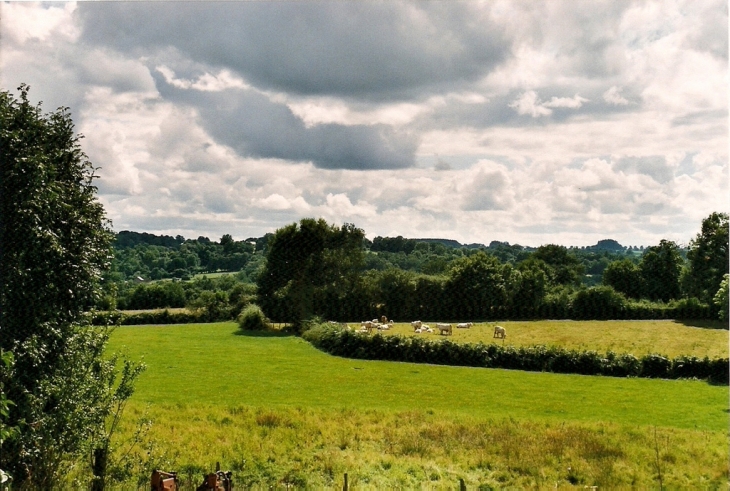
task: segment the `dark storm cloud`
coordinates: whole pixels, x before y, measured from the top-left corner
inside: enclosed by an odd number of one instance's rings
[[[218,92],[205,92],[178,89],[167,84],[156,75],[159,91],[167,100],[184,103],[197,109],[204,127],[216,140],[233,148],[241,155],[297,161],[311,161],[316,167],[332,169],[354,169],[358,170],[406,168],[415,165],[415,153],[420,140],[412,134],[396,130],[386,125],[353,125],[325,124],[309,127],[285,105],[270,101],[266,96],[252,90],[229,90]]]
[[[352,2],[82,2],[77,10],[83,26],[83,39],[89,43],[142,54],[173,48],[199,62],[212,66],[227,67],[238,72],[257,87],[299,94],[324,94],[358,98],[391,98],[411,91],[478,79],[503,60],[510,48],[499,26],[494,24],[476,3]]]

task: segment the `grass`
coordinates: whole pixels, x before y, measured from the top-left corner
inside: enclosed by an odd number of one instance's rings
[[[681,487],[727,486],[727,459],[728,389],[700,382],[594,377],[341,359],[321,353],[299,338],[273,333],[242,335],[234,323],[159,326],[130,326],[117,328],[110,342],[110,351],[122,350],[135,360],[143,356],[149,369],[141,376],[121,433],[127,439],[142,415],[155,421],[148,438],[149,445],[139,453],[139,474],[148,478],[150,466],[179,471],[192,477],[213,469],[216,460],[235,472],[237,483],[264,486],[341,487],[342,474],[348,471],[351,484],[361,489],[403,488],[452,489],[462,477],[469,486],[551,487],[555,485],[654,486],[660,470],[665,484]]]
[[[472,343],[482,342],[486,344],[493,343],[502,344],[502,339],[493,339],[494,325],[504,326],[508,335],[505,343],[517,346],[541,344],[562,346],[566,348],[604,352],[610,350],[619,353],[632,353],[637,356],[652,353],[658,353],[673,357],[681,355],[708,356],[712,358],[729,356],[728,330],[700,328],[670,320],[614,321],[582,321],[559,320],[555,321],[507,321],[496,323],[478,323],[469,329],[456,329],[454,324],[453,335],[450,339],[455,342]],[[397,323],[392,330],[381,332],[385,334],[416,335],[436,339],[444,337],[437,334],[426,333],[414,334],[411,324]],[[435,323],[427,323],[435,330]]]
[[[176,313],[191,312],[187,308],[183,307],[179,308],[161,308],[149,309],[127,310],[118,311],[124,314],[131,315],[142,313],[147,313],[162,312],[166,310],[172,313]]]
[[[239,271],[215,271],[217,272],[199,273],[193,275],[192,279],[201,279],[205,277],[211,278],[211,279],[229,275],[234,275],[239,273]]]

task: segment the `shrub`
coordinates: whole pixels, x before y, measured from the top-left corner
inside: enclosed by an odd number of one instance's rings
[[[241,330],[252,331],[260,331],[268,329],[270,327],[268,321],[260,307],[254,304],[249,304],[240,314],[237,320]]]
[[[579,291],[575,295],[572,301],[572,317],[576,319],[599,319],[599,320],[624,318],[627,301],[623,295],[609,286],[598,286]]]

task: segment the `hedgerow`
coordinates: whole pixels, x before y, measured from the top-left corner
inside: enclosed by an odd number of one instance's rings
[[[447,340],[433,341],[415,337],[368,335],[329,325],[323,324],[304,332],[302,337],[319,349],[333,355],[350,358],[506,369],[574,374],[673,379],[684,378],[702,379],[717,384],[728,384],[728,358],[713,359],[682,356],[672,359],[659,354],[649,354],[639,357],[629,354],[619,354],[609,351],[604,353],[566,349],[561,347],[540,345],[520,347],[478,343],[462,344]]]

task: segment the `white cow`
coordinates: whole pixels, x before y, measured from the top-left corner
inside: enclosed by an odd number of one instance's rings
[[[458,328],[469,328],[473,326],[473,323],[469,322],[467,323],[460,323],[455,326]]]
[[[498,338],[505,339],[506,337],[506,331],[504,327],[500,326],[495,326],[493,338]]]
[[[452,328],[452,324],[438,323],[436,325],[437,329],[439,329],[441,335],[447,335],[445,334],[452,335],[453,333]]]
[[[413,326],[414,331],[421,328],[422,326],[422,322],[419,320],[415,321],[412,321],[411,324],[412,328]]]

